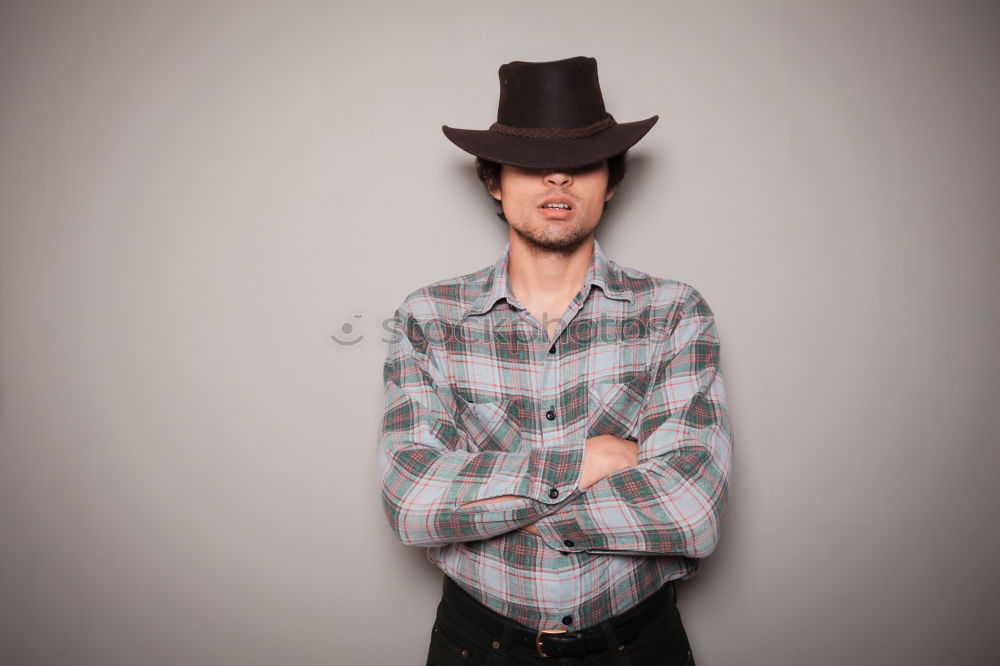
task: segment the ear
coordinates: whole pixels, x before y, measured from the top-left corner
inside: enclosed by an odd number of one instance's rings
[[[611,187],[607,189],[604,200],[606,202],[608,201],[614,196],[616,189],[615,187]]]
[[[491,185],[488,190],[491,196],[498,201],[502,201],[502,191],[499,183]]]

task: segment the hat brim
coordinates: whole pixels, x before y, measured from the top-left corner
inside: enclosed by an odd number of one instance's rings
[[[578,167],[607,159],[625,151],[639,141],[659,119],[657,115],[644,120],[617,124],[597,134],[578,138],[536,138],[515,136],[484,130],[459,129],[443,126],[442,130],[446,137],[461,149],[475,156],[503,164],[527,168],[565,168]]]

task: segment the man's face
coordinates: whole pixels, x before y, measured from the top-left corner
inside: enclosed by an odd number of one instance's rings
[[[605,202],[613,196],[614,190],[608,190],[608,167],[606,160],[595,164],[565,170],[529,169],[502,164],[499,187],[491,189],[491,194],[501,202],[504,214],[511,228],[530,245],[553,251],[567,251],[576,247],[593,232],[600,220]]]

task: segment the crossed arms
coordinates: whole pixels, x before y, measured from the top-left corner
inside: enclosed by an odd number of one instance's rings
[[[611,435],[600,435],[586,439],[584,447],[584,454],[578,483],[580,490],[585,490],[595,483],[611,474],[638,464],[638,443]],[[464,504],[467,507],[491,504],[519,499],[515,496],[500,496],[502,497],[479,500]],[[520,528],[538,536],[542,535],[533,522]]]
[[[383,504],[392,529],[404,544],[426,546],[487,539],[524,527],[554,549],[606,553],[705,557],[716,548],[720,524],[726,509],[731,468],[731,434],[722,377],[718,367],[719,344],[711,311],[696,290],[690,289],[664,317],[667,323],[655,343],[650,382],[640,416],[638,443],[611,436],[593,437],[575,449],[535,449],[524,451],[479,451],[455,420],[456,403],[445,376],[406,302],[396,313],[398,334],[389,347],[384,368],[386,407],[381,426],[378,459]]]

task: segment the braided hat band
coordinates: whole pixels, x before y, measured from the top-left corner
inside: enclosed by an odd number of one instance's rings
[[[496,122],[490,126],[489,131],[496,133],[514,136],[536,138],[554,138],[569,139],[580,138],[594,135],[618,124],[609,113],[605,118],[585,126],[576,128],[547,128],[513,127]]]

